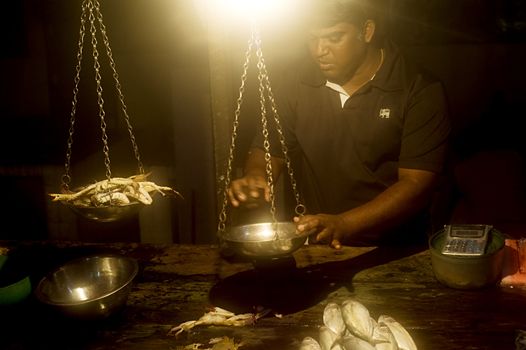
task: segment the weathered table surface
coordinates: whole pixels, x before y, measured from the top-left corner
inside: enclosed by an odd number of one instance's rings
[[[514,342],[517,331],[526,329],[526,290],[498,286],[476,290],[455,290],[442,285],[434,279],[429,252],[424,248],[357,248],[349,247],[336,251],[324,246],[305,246],[294,253],[293,258],[267,262],[243,261],[223,258],[215,246],[199,245],[86,244],[61,242],[17,242],[17,249],[31,257],[30,272],[35,284],[47,272],[59,263],[78,256],[104,251],[129,255],[139,260],[140,270],[124,310],[102,322],[71,320],[50,311],[32,297],[19,305],[1,308],[0,349],[151,349],[175,350],[194,343],[206,343],[213,338],[227,336],[243,343],[242,349],[299,349],[299,344],[306,335],[318,338],[318,328],[322,323],[323,307],[330,301],[340,302],[347,298],[354,298],[366,306],[375,319],[383,313],[392,316],[408,330],[420,349],[515,349]],[[182,322],[199,319],[210,306],[218,306],[236,313],[253,312],[257,306],[273,310],[252,326],[237,327],[199,326],[176,337],[168,334],[169,330]],[[3,242],[3,246],[11,246],[14,242]]]

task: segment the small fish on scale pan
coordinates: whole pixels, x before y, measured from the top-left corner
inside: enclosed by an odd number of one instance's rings
[[[74,192],[60,193],[55,193],[49,194],[53,201],[60,201],[78,207],[122,206],[135,203],[141,203],[147,205],[153,204],[152,194],[159,193],[164,196],[167,195],[174,195],[182,198],[181,194],[170,187],[166,186],[160,186],[151,181],[147,181],[149,174],[144,174],[134,175],[126,178],[116,177],[100,181],[81,188]]]
[[[386,315],[382,315],[376,320],[370,316],[368,309],[362,304],[355,300],[351,299],[347,299],[340,304],[333,302],[328,303],[324,309],[323,316],[323,324],[320,328],[319,333],[319,341],[311,337],[305,337],[301,343],[300,350],[418,350],[412,338],[405,328],[393,318]]]

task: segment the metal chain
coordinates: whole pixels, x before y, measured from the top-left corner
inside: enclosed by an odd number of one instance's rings
[[[267,184],[269,188],[270,206],[270,211],[273,222],[277,228],[275,201],[274,186],[272,163],[272,157],[270,151],[270,146],[268,126],[265,94],[266,90],[265,80],[263,71],[264,64],[261,46],[261,40],[258,29],[253,23],[252,30],[255,36],[256,54],[258,60],[257,65],[258,71],[259,91],[261,115],[262,132],[264,139],[263,144],[265,152],[264,159],[265,157]],[[277,234],[276,227],[273,232]]]
[[[104,161],[106,168],[106,177],[109,181],[111,178],[111,167],[109,153],[108,137],[106,131],[105,113],[103,105],[104,105],[104,100],[102,96],[103,91],[101,82],[102,78],[100,72],[100,64],[98,58],[99,54],[97,49],[96,28],[95,24],[94,5],[92,1],[88,1],[88,5],[90,26],[91,42],[93,49],[93,53],[95,76],[96,84],[97,100],[99,108],[100,125],[102,134]]]
[[[266,104],[268,97],[278,133],[282,151],[286,162],[287,169],[290,179],[296,202],[295,211],[297,215],[304,215],[306,208],[301,202],[285,140],[276,103],[273,95],[265,62],[263,56],[259,31],[255,23],[252,23],[251,32],[251,36],[248,42],[248,47],[245,54],[245,59],[234,118],[230,149],[224,184],[224,197],[221,211],[219,217],[218,232],[224,232],[226,228],[228,197],[228,190],[231,180],[232,166],[239,122],[239,118],[251,55],[252,47],[254,44],[256,48],[259,87],[258,87],[260,102],[262,132],[264,140],[263,145],[265,153],[265,169],[270,195],[271,212],[274,228],[274,236],[278,238],[274,187],[273,172],[271,158]]]
[[[65,171],[62,177],[62,190],[69,193],[69,186],[71,182],[71,160],[73,140],[74,130],[75,124],[76,108],[78,100],[79,85],[80,79],[81,65],[83,54],[83,43],[85,34],[86,10],[88,0],[84,0],[82,4],[81,23],[79,33],[77,59],[76,72],[74,80],[74,84],[72,104],[72,108],[70,114],[70,124],[67,145],[65,167]]]
[[[218,231],[220,233],[224,232],[226,227],[228,200],[228,189],[230,185],[232,168],[237,135],[237,131],[239,124],[239,118],[245,89],[245,85],[247,78],[254,37],[253,32],[248,42],[248,47],[245,54],[245,61],[243,67],[243,72],[241,78],[241,84],[239,88],[239,94],[237,100],[237,104],[234,116],[233,129],[232,129],[230,150],[227,164],[227,168],[224,181],[224,195],[221,212],[219,216]]]
[[[281,124],[277,107],[271,87],[269,77],[264,60],[261,47],[261,41],[258,33],[256,33],[257,37],[256,37],[258,57],[259,61],[257,66],[260,67],[260,74],[264,82],[274,119],[277,132],[278,130],[279,139],[281,147],[286,163],[287,169],[296,203],[295,212],[298,215],[304,215],[306,211],[306,207],[301,201],[290,158],[288,154],[288,148],[286,144],[285,138]]]
[[[108,137],[106,131],[105,113],[103,108],[104,102],[102,95],[102,90],[99,57],[97,45],[95,20],[98,21],[109,62],[112,71],[116,89],[118,94],[134,153],[138,166],[138,170],[140,174],[144,174],[144,167],[141,160],[138,146],[135,138],[125,102],[124,97],[109,42],[98,0],[84,0],[82,3],[81,23],[79,33],[76,72],[74,80],[72,107],[70,114],[70,125],[68,133],[67,147],[65,165],[65,171],[61,179],[62,185],[62,190],[66,192],[70,191],[71,175],[71,161],[74,132],[79,89],[80,77],[83,54],[83,44],[86,31],[86,23],[88,19],[90,23],[91,42],[93,49],[93,53],[97,98],[102,136],[103,148],[104,158],[105,156],[106,177],[109,181],[111,177],[111,165],[109,155]]]
[[[121,106],[127,126],[134,153],[138,166],[138,170],[140,174],[144,174],[144,168],[141,159],[139,150],[133,131],[129,116],[127,112],[127,108],[125,103],[121,85],[119,81],[119,77],[116,69],[116,65],[112,55],[112,51],[110,47],[109,40],[106,32],[106,28],[103,22],[102,14],[100,10],[100,5],[98,0],[94,0],[96,13],[104,44],[105,44],[106,51],[113,74],[116,89],[118,93]]]

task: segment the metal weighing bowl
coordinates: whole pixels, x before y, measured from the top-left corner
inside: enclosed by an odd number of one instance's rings
[[[296,229],[296,225],[291,222],[279,222],[275,223],[265,222],[231,227],[222,234],[220,238],[226,245],[237,253],[248,257],[261,258],[270,258],[288,255],[300,248],[306,241],[311,232],[299,234]]]
[[[69,207],[75,212],[80,215],[86,218],[94,221],[103,222],[111,222],[127,218],[139,212],[139,210],[145,205],[139,202],[135,202],[129,204],[117,206],[103,206],[97,207],[91,206],[87,207],[81,206],[77,206],[66,204]]]
[[[429,246],[431,254],[431,260],[434,273],[438,281],[450,287],[458,289],[474,289],[496,284],[500,280],[504,254],[505,237],[498,231],[492,228],[485,254],[478,256],[463,256],[443,255],[441,251],[445,243],[445,231],[441,230],[434,234],[429,240]]]
[[[40,281],[36,288],[35,293],[38,300],[52,307],[67,316],[84,319],[92,319],[105,318],[124,307],[132,286],[132,281],[138,273],[138,262],[134,259],[116,255],[96,255],[82,258],[68,262],[49,274]]]

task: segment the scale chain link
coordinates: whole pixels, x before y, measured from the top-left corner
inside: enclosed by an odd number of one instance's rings
[[[267,71],[266,64],[265,66],[263,55],[261,55],[262,67],[263,73],[262,73],[265,80],[265,84],[274,120],[278,134],[282,152],[287,166],[287,171],[289,175],[290,182],[296,203],[295,211],[297,215],[304,215],[306,211],[305,205],[301,203],[300,195],[298,189],[291,162],[288,152],[288,148],[285,140],[285,136],[281,124],[277,106],[275,101]]]
[[[97,17],[103,40],[106,50],[107,56],[112,70],[113,76],[115,83],[115,87],[117,91],[121,105],[122,110],[127,127],[135,157],[138,165],[138,169],[140,174],[144,174],[144,168],[142,163],[138,146],[133,132],[133,128],[131,124],[129,116],[127,112],[127,108],[124,100],[124,96],[122,92],[122,87],[119,81],[119,77],[116,68],[116,64],[113,58],[112,49],[111,51],[108,35],[107,37],[106,27],[103,22],[102,14],[100,10],[100,5],[98,0],[94,0]]]
[[[115,87],[117,91],[130,138],[139,173],[144,175],[144,167],[141,160],[138,146],[135,138],[125,102],[124,97],[109,42],[106,29],[100,9],[100,4],[98,0],[84,0],[82,3],[81,23],[79,33],[76,72],[74,82],[72,105],[70,116],[70,125],[68,133],[67,147],[65,165],[65,171],[61,179],[62,185],[62,190],[68,192],[71,181],[71,158],[72,154],[73,138],[75,127],[79,88],[81,68],[83,56],[84,39],[86,31],[86,23],[89,19],[90,25],[91,42],[93,49],[93,55],[97,97],[103,146],[104,162],[106,169],[106,178],[111,180],[111,165],[109,153],[108,137],[106,131],[103,91],[101,82],[102,78],[100,72],[99,53],[97,49],[97,45],[95,20],[98,21],[100,30],[115,83]]]
[[[262,52],[261,44],[261,40],[257,32],[257,39],[259,44],[257,46],[259,63],[258,61],[258,67],[260,70],[260,74],[264,83],[268,98],[274,118],[276,129],[278,132],[282,152],[286,162],[287,169],[296,203],[295,212],[298,215],[304,215],[306,211],[305,205],[301,203],[300,197],[291,162],[288,152],[288,148],[285,141],[285,137],[283,132],[277,107],[272,91],[268,73]]]
[[[258,59],[257,65],[258,71],[258,75],[260,100],[261,116],[262,132],[264,139],[263,145],[265,152],[264,159],[265,157],[267,184],[269,188],[270,206],[270,211],[275,228],[273,229],[275,235],[277,235],[277,226],[275,200],[274,185],[272,162],[272,157],[270,151],[270,146],[268,126],[265,94],[266,90],[264,74],[263,68],[264,64],[261,46],[261,40],[259,32],[254,25],[251,30],[255,33],[256,55]]]
[[[85,33],[85,25],[87,17],[86,10],[88,1],[84,0],[82,4],[81,23],[79,33],[77,60],[77,64],[75,70],[76,72],[74,80],[74,84],[72,104],[70,115],[70,125],[68,133],[67,146],[65,165],[65,171],[62,177],[62,190],[69,193],[69,186],[71,182],[71,160],[73,140],[75,125],[76,108],[78,100],[79,85],[80,81],[81,65],[83,54],[83,44]]]
[[[237,129],[239,125],[239,119],[248,72],[254,37],[253,34],[248,42],[248,47],[245,54],[245,61],[243,67],[243,72],[241,78],[241,83],[239,89],[239,96],[238,94],[236,109],[234,115],[234,119],[228,160],[224,183],[224,195],[221,212],[219,216],[218,231],[220,233],[224,232],[226,228],[228,200],[228,190],[231,180],[232,167],[234,156],[234,151],[236,143],[237,133]]]
[[[100,72],[100,64],[98,59],[99,55],[97,47],[95,16],[93,12],[94,6],[93,2],[89,1],[88,5],[90,26],[91,41],[93,49],[93,54],[95,74],[97,98],[99,109],[100,124],[102,136],[104,158],[104,162],[106,167],[106,177],[109,181],[111,178],[111,166],[109,152],[108,137],[106,131],[106,126],[104,106],[104,100],[102,94],[103,91],[101,82],[102,78]]]
[[[248,42],[248,47],[245,55],[245,59],[234,118],[228,161],[224,184],[224,197],[221,211],[219,217],[218,232],[224,232],[226,228],[228,197],[228,191],[231,181],[232,166],[239,122],[240,113],[245,87],[252,49],[255,45],[257,58],[258,80],[259,84],[258,89],[259,93],[263,141],[265,165],[265,169],[270,195],[271,212],[274,228],[274,238],[278,238],[273,174],[272,163],[272,157],[270,151],[270,145],[266,104],[268,98],[278,134],[281,147],[286,163],[288,173],[296,202],[295,211],[297,215],[304,215],[306,208],[301,202],[288,151],[275,100],[272,91],[262,51],[260,34],[257,26],[253,23],[251,29],[251,36]]]

